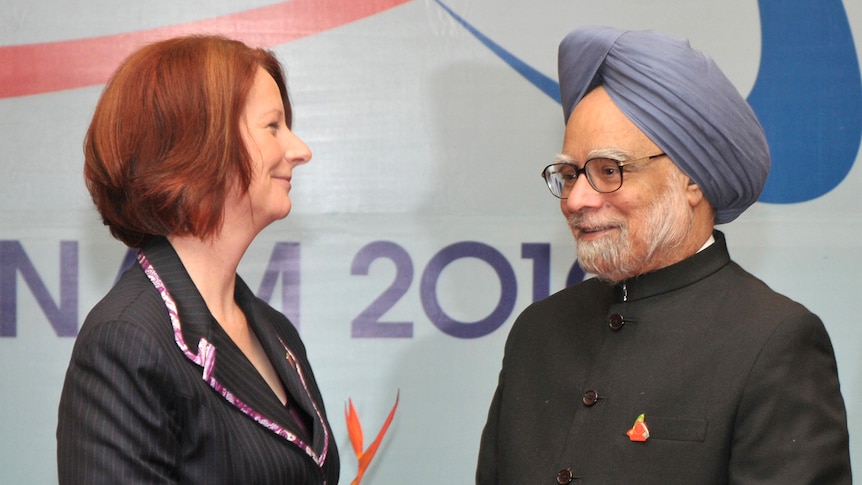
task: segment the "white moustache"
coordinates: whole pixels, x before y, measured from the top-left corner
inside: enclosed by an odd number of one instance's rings
[[[567,219],[568,225],[573,229],[583,233],[587,233],[616,228],[625,229],[626,225],[625,219],[621,218],[599,218],[582,214],[572,214]]]

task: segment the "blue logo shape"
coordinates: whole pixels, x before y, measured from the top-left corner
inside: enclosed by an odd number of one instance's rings
[[[789,2],[778,0],[759,0],[762,37],[761,60],[757,79],[748,100],[763,125],[771,149],[772,167],[759,201],[771,203],[796,203],[811,200],[827,193],[839,185],[853,167],[862,137],[862,79],[847,15],[840,0]],[[561,103],[558,83],[525,63],[476,29],[439,0],[435,0],[447,13],[500,58],[532,84],[557,102]]]
[[[553,99],[561,105],[560,90],[558,82],[550,78],[527,64],[513,55],[501,46],[483,34],[439,0],[435,0],[448,14],[495,54],[506,63],[544,93]]]
[[[772,168],[760,200],[775,203],[790,203],[807,201],[825,194],[840,184],[854,164],[862,134],[862,84],[858,62],[847,16],[841,0],[793,2],[774,0],[761,0],[759,4],[762,34],[762,50],[759,74],[748,100],[760,119],[770,143]]]

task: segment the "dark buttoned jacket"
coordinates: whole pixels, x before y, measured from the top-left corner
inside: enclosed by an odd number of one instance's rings
[[[288,393],[296,418],[290,413],[244,355],[213,318],[169,242],[160,238],[142,251],[176,304],[178,321],[172,321],[162,295],[138,263],[129,268],[105,298],[94,307],[83,324],[75,344],[60,401],[57,440],[58,471],[60,484],[178,483],[215,484],[337,484],[339,473],[338,455],[319,390],[297,331],[283,315],[255,297],[238,276],[236,284],[236,299]]]
[[[477,484],[819,484],[851,484],[847,423],[832,346],[821,320],[801,305],[778,294],[730,260],[723,234],[715,231],[715,244],[680,263],[614,286],[593,279],[577,284],[528,307],[516,320],[508,338],[499,379],[481,441],[477,473]],[[632,441],[629,431],[635,436],[646,429],[645,441]],[[642,413],[645,427],[635,428],[635,422]]]

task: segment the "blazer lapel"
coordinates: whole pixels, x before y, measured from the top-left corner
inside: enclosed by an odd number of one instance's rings
[[[177,312],[180,318],[181,338],[192,353],[197,353],[201,338],[211,341],[210,324],[212,317],[207,306],[170,243],[164,238],[158,238],[144,248],[143,252],[154,268],[170,294],[177,308]]]
[[[261,344],[279,376],[288,394],[289,404],[296,407],[306,417],[307,430],[310,434],[311,444],[315,451],[319,453],[323,451],[325,440],[324,423],[321,415],[318,411],[320,404],[314,402],[300,373],[304,371],[294,357],[290,355],[283,336],[279,335],[276,324],[270,320],[270,316],[255,304],[256,299],[242,280],[238,278],[237,285],[237,298],[247,315],[249,321]],[[290,416],[291,426],[298,429],[294,416]]]
[[[322,461],[314,451],[321,448],[309,443],[310,439],[296,423],[256,369],[214,319],[175,251],[165,238],[157,238],[142,251],[148,262],[155,270],[157,277],[167,290],[175,306],[179,324],[179,330],[175,324],[174,333],[179,347],[191,361],[202,367],[202,378],[231,404],[263,426],[302,448],[317,461]],[[296,396],[301,409],[308,413],[310,399],[293,377],[296,373],[286,371],[285,352],[277,347],[281,345],[277,336],[269,324],[256,322],[252,326],[291,397]],[[237,278],[237,299],[251,322],[261,316],[249,299],[254,297],[241,279]],[[318,419],[312,406],[313,433],[317,435],[319,428]],[[152,276],[148,274],[153,284],[157,285]]]

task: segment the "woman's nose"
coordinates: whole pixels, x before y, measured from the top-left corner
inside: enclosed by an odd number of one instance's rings
[[[297,165],[309,162],[312,157],[312,153],[308,146],[294,133],[288,129],[288,138],[286,142],[285,159],[292,163]]]

